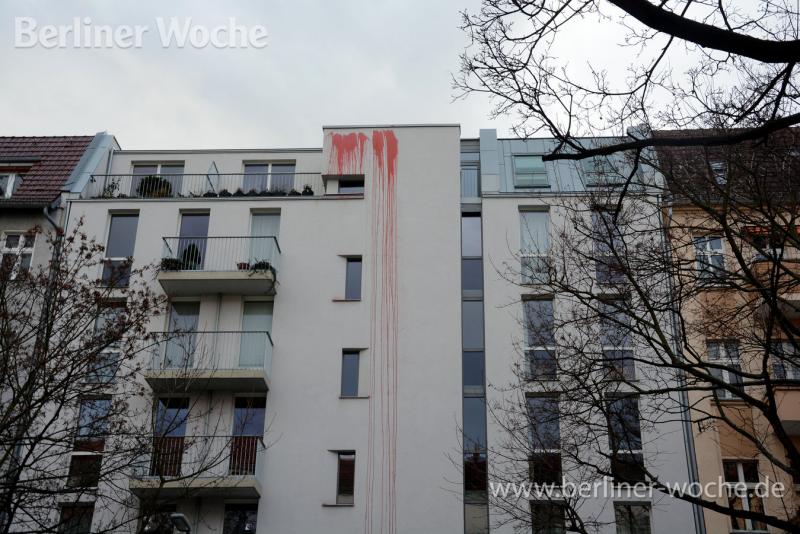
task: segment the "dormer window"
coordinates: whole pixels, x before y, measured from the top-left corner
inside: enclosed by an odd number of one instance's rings
[[[11,198],[14,193],[22,182],[21,175],[10,173],[0,173],[0,198]]]
[[[727,163],[723,161],[712,161],[709,163],[710,167],[712,176],[718,185],[725,185],[727,181],[728,175],[728,170]]]

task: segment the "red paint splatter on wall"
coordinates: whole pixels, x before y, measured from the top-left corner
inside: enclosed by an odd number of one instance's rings
[[[372,173],[369,185],[371,237],[371,315],[370,344],[374,363],[371,367],[371,391],[369,405],[369,415],[365,533],[396,534],[396,491],[398,340],[397,197],[397,175],[398,141],[393,130],[374,130],[372,134]]]
[[[363,174],[363,164],[365,149],[368,138],[363,132],[345,134],[333,133],[330,134],[331,142],[331,146],[328,169],[328,174],[335,174],[339,175],[348,174]]]

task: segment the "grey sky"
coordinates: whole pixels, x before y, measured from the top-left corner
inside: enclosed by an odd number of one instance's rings
[[[322,124],[343,124],[461,122],[463,136],[476,136],[480,127],[497,127],[500,134],[507,134],[510,121],[488,121],[490,103],[477,95],[453,104],[450,76],[458,67],[458,56],[467,39],[459,29],[459,9],[477,7],[480,0],[399,0],[395,1],[317,0],[181,0],[177,1],[41,0],[3,0],[0,6],[0,63],[5,74],[0,89],[0,135],[82,134],[105,130],[115,134],[124,148],[284,147],[320,145]],[[14,18],[22,16],[34,17],[38,24],[71,24],[73,17],[91,17],[95,24],[146,24],[153,29],[143,49],[14,49]],[[155,17],[193,17],[193,22],[215,27],[233,16],[242,25],[264,25],[269,33],[269,46],[263,50],[162,48],[157,37]]]

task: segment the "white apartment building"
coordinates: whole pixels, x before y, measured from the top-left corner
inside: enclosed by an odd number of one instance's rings
[[[322,149],[150,151],[112,149],[73,191],[81,191],[67,203],[67,233],[83,219],[85,231],[107,247],[107,274],[126,257],[134,257],[134,266],[158,265],[150,284],[170,299],[169,314],[152,320],[152,332],[179,331],[191,354],[166,341],[142,356],[143,407],[153,404],[153,443],[127,484],[137,498],[164,500],[163,511],[183,513],[195,533],[452,533],[516,532],[489,506],[484,469],[492,476],[492,450],[503,438],[485,408],[501,398],[496,386],[512,382],[516,340],[524,337],[522,301],[534,296],[558,313],[559,297],[539,288],[521,289],[498,274],[497,266],[516,262],[524,241],[520,221],[535,212],[543,226],[538,245],[546,251],[551,229],[563,224],[559,203],[582,194],[584,181],[571,163],[542,163],[549,140],[498,140],[494,130],[482,130],[480,139],[461,140],[458,125],[323,127]],[[598,498],[586,503],[585,512],[603,522],[596,532],[645,532],[615,524],[615,509],[629,504],[648,520],[649,532],[697,532],[692,507],[667,498],[624,502]],[[667,423],[654,434],[642,436],[642,457],[658,453],[660,469],[676,481],[691,479],[682,425]],[[197,447],[222,450],[228,460],[196,476],[172,484],[168,478],[192,469]],[[162,429],[164,417],[188,421]],[[108,510],[94,509],[93,523],[99,524]],[[190,410],[204,410],[203,417],[191,419]],[[184,447],[194,435],[197,446]]]

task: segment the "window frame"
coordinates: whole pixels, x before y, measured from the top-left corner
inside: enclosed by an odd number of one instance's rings
[[[614,510],[616,530],[618,534],[652,534],[652,505],[647,502],[620,501],[614,503]],[[647,522],[646,529],[642,531],[637,528],[638,526],[628,524],[623,527],[620,524],[618,510],[623,509],[627,509],[627,515],[629,519],[634,516],[631,510],[633,507],[637,507],[645,509],[647,513]]]
[[[364,195],[365,191],[365,179],[363,175],[358,175],[361,177],[340,177],[337,181],[337,194],[344,195]]]
[[[610,468],[615,484],[639,482],[641,480],[623,480],[615,474],[616,469],[634,465],[642,470],[642,479],[644,479],[644,442],[641,421],[641,412],[639,408],[639,396],[634,394],[615,394],[606,396],[608,435],[609,458],[611,463]],[[635,433],[628,433],[627,428],[624,436],[616,436],[613,421],[616,416],[612,412],[612,406],[615,402],[631,400],[636,410],[636,426]],[[626,418],[625,414],[621,412],[615,418],[624,426]],[[628,447],[632,441],[638,441],[638,447]]]
[[[775,347],[778,354],[773,361],[772,368],[774,378],[782,380],[788,380],[800,383],[800,349],[796,349],[790,341],[780,341]],[[797,358],[799,363],[785,361],[789,355],[793,355]]]
[[[542,158],[544,154],[511,154],[513,174],[513,185],[515,189],[524,189],[547,188],[551,187],[549,180],[549,176],[547,172],[547,163]],[[524,158],[539,158],[541,165],[541,170],[533,170],[524,172],[519,168],[518,161]],[[537,180],[537,176],[544,176],[544,181]],[[529,181],[524,181],[523,176],[530,176]]]
[[[360,397],[359,385],[360,378],[361,354],[362,350],[352,349],[343,349],[341,353],[340,398],[347,399]],[[345,358],[355,356],[355,378],[354,382],[355,386],[355,390],[354,394],[346,394],[345,389]]]
[[[8,230],[2,232],[2,242],[0,242],[0,260],[3,264],[3,269],[5,269],[5,260],[6,256],[14,256],[14,262],[11,266],[9,276],[9,280],[15,280],[22,272],[30,272],[36,243],[36,234],[28,231],[16,231]],[[16,247],[7,247],[7,241],[9,236],[18,236],[18,242]],[[25,265],[24,258],[28,258],[27,265]]]
[[[584,178],[584,182],[587,187],[618,186],[625,184],[625,178],[612,164],[607,156],[594,156],[582,160],[580,167],[580,173]]]
[[[722,236],[711,233],[692,237],[693,246],[695,251],[695,263],[698,281],[705,284],[712,284],[717,283],[725,277],[725,248]],[[711,248],[712,240],[719,240],[720,249]],[[713,258],[720,258],[720,265],[716,266],[713,262]],[[697,246],[702,243],[702,247]]]
[[[740,390],[744,393],[744,387],[742,384],[742,376],[734,374],[736,370],[742,372],[741,359],[738,340],[729,340],[711,339],[706,341],[707,358],[710,363],[714,363],[725,366],[725,368],[717,368],[713,367],[709,369],[711,375]],[[735,400],[738,398],[734,393],[722,388],[715,388],[715,394],[719,400]],[[731,354],[735,351],[735,355]]]
[[[714,159],[709,161],[709,170],[711,177],[717,185],[723,186],[727,184],[729,172],[728,164],[726,161]]]
[[[292,188],[296,188],[295,177],[297,174],[297,165],[296,161],[242,161],[242,190],[246,195],[252,188],[246,188],[245,181],[247,176],[266,176],[264,187],[259,186],[259,190],[273,191],[273,175],[292,175],[292,184],[289,190],[284,191],[288,193]],[[247,172],[248,166],[266,166],[266,172]],[[279,172],[274,171],[274,166],[293,166],[292,172]]]
[[[561,452],[560,404],[558,396],[550,394],[531,394],[526,396],[526,406],[528,411],[530,452],[529,463],[529,476],[531,481],[535,481],[539,475],[534,471],[534,464],[538,459],[543,464],[557,456],[559,480],[555,482],[555,486],[561,486],[563,471]],[[537,420],[537,409],[534,405],[535,400],[543,400],[550,403],[550,407],[555,409],[554,422],[549,412],[545,415],[549,417],[546,421]],[[548,429],[541,431],[536,429],[537,424],[546,425],[555,427],[555,432],[553,436],[536,437],[540,434],[546,434]],[[549,443],[543,443],[543,440],[554,440]],[[547,481],[543,483],[549,484],[553,481]]]
[[[744,464],[755,464],[757,476],[760,480],[760,472],[758,469],[758,461],[750,459],[723,459],[723,480],[726,485],[736,485],[743,484],[748,492],[747,496],[744,498],[734,495],[728,497],[728,504],[730,508],[732,503],[738,500],[742,502],[742,510],[750,511],[752,502],[761,501],[760,509],[764,512],[764,504],[763,499],[757,495],[748,493],[755,488],[759,482],[748,482],[744,474]],[[748,518],[738,518],[731,516],[731,528],[732,532],[769,532],[765,524],[762,530],[754,526],[755,520]],[[727,479],[727,471],[724,466],[727,464],[736,464],[737,480],[733,481]],[[743,521],[745,528],[737,528],[735,521]]]
[[[531,524],[532,534],[566,534],[566,504],[562,502],[549,500],[545,501],[534,501],[530,501],[531,513]],[[561,509],[561,519],[560,524],[552,525],[553,524],[537,525],[537,514],[534,509],[537,507],[543,509],[549,508],[551,512],[556,509]],[[549,519],[557,518],[556,514],[549,513],[544,515]]]
[[[340,450],[334,451],[337,456],[336,500],[336,506],[354,506],[355,498],[355,473],[356,451],[352,450]],[[343,461],[348,461],[343,458],[349,456],[352,463],[352,488],[350,488],[350,493],[344,493],[342,486],[343,479],[342,470]]]
[[[554,381],[558,379],[558,357],[557,344],[555,332],[555,305],[554,298],[550,297],[544,298],[523,298],[524,343],[523,350],[525,355],[526,375],[530,381]],[[551,331],[545,344],[537,343],[531,344],[531,338],[536,336],[531,334],[531,322],[528,317],[528,302],[549,302],[551,314],[548,321],[551,327]],[[538,366],[533,366],[537,353],[546,353],[549,357],[540,361],[548,361],[552,371],[546,368],[543,370],[551,372],[537,372]],[[536,339],[533,341],[539,341],[542,339]]]
[[[601,351],[603,359],[603,367],[613,381],[621,382],[636,381],[635,347],[632,342],[630,329],[630,318],[624,311],[625,298],[603,298],[600,305],[605,309],[601,312],[599,328],[601,329],[599,334]],[[609,328],[613,329],[627,328],[619,342],[614,344],[615,339],[605,338]],[[615,316],[622,314],[623,318],[619,321],[626,320],[628,327],[613,324],[609,327],[607,319],[613,312]],[[619,353],[621,357],[609,358],[609,355]],[[616,305],[612,303],[621,303],[624,305]]]
[[[362,300],[363,280],[363,256],[345,256],[345,281],[344,300],[357,302]],[[353,265],[358,263],[358,269],[357,273],[358,277],[358,287],[351,287],[350,283],[351,265]]]
[[[6,188],[0,191],[0,198],[7,199],[11,199],[17,189],[22,181],[23,176],[21,174],[14,172],[0,172],[0,179],[7,178],[7,184]]]
[[[550,247],[550,228],[551,226],[549,209],[520,209],[519,213],[520,229],[520,268],[521,280],[524,285],[540,285],[547,284],[549,280],[550,267],[549,263],[550,257],[549,251]],[[534,251],[525,249],[525,236],[528,235],[533,241],[533,234],[529,229],[525,232],[528,227],[525,223],[526,215],[531,213],[544,215],[545,221],[545,227],[544,236],[547,241],[546,246],[546,250],[540,250]]]
[[[136,239],[138,235],[138,223],[140,215],[138,211],[132,212],[110,212],[107,228],[106,243],[105,247],[100,281],[106,287],[112,287],[116,289],[123,289],[130,286],[130,272],[132,265],[135,251]],[[125,257],[115,256],[110,256],[107,254],[115,217],[136,217],[136,226],[134,234],[132,238],[132,250],[130,256]],[[129,260],[131,260],[124,275],[118,273],[116,278],[113,277],[114,273],[119,269],[118,265],[123,265]],[[107,276],[107,268],[111,268]]]

